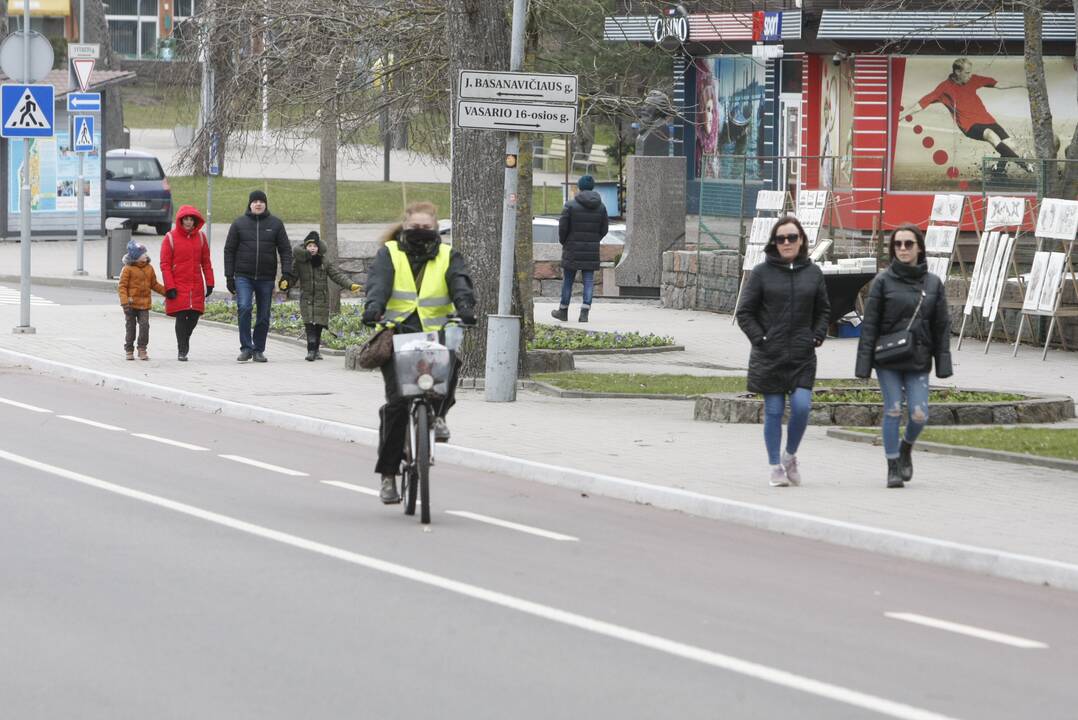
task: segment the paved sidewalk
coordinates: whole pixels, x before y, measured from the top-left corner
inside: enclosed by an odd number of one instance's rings
[[[1078,477],[1069,472],[918,453],[916,479],[901,492],[883,488],[884,460],[879,449],[826,438],[823,427],[810,428],[800,454],[805,481],[804,488],[769,489],[760,426],[693,422],[691,403],[670,401],[561,399],[524,392],[515,403],[487,404],[480,393],[462,391],[450,419],[455,444],[516,457],[847,522],[1078,564],[1078,535],[1073,530],[1078,510]],[[33,308],[34,335],[17,335],[0,330],[0,347],[181,390],[339,422],[376,427],[377,410],[382,401],[382,381],[376,373],[346,371],[340,358],[312,364],[304,361],[301,347],[270,340],[266,365],[237,364],[238,339],[232,330],[201,326],[193,336],[190,363],[176,363],[171,320],[155,315],[151,321],[150,362],[126,362],[122,352],[123,319],[117,308],[68,305]],[[580,358],[579,368],[687,371],[686,363],[710,363],[705,372],[731,372],[745,363],[749,347],[725,315],[664,310],[647,303],[597,303],[590,328],[665,332],[687,347],[686,353],[627,358]],[[1078,356],[1053,353],[1045,364],[1032,349],[1011,360],[1007,347],[994,347],[987,357],[972,346],[956,356],[957,380],[961,385],[1078,393]],[[853,342],[827,342],[821,353],[821,377],[849,376],[852,366]],[[0,329],[17,324],[18,306],[0,306]],[[355,480],[377,482],[371,468],[357,467]],[[537,319],[549,318],[550,304],[537,306]]]

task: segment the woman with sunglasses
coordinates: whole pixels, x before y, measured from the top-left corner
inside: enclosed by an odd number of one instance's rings
[[[924,234],[915,225],[902,225],[892,232],[889,247],[891,265],[874,278],[865,307],[855,369],[856,377],[868,378],[875,367],[883,398],[882,436],[888,468],[887,488],[900,488],[913,477],[911,454],[913,445],[928,420],[929,373],[934,361],[937,378],[947,378],[953,374],[949,345],[950,322],[943,280],[926,270]],[[900,443],[899,434],[904,394],[909,413],[904,436]],[[903,339],[908,333],[908,342],[899,343],[909,348],[898,352],[891,338]]]
[[[824,342],[830,318],[830,306],[822,272],[808,257],[807,238],[799,221],[790,215],[776,221],[765,249],[765,261],[752,269],[736,314],[739,325],[752,344],[747,381],[748,390],[763,395],[765,405],[764,436],[770,467],[770,485],[775,488],[802,483],[796,454],[807,425],[816,373],[816,348]],[[782,423],[788,397],[790,414],[786,445],[782,453]]]

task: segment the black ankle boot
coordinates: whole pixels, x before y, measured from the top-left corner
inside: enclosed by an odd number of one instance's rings
[[[913,445],[902,439],[900,447],[900,454],[898,460],[898,469],[901,479],[905,482],[909,482],[912,478],[913,470],[912,457],[911,457]]]
[[[901,488],[905,486],[899,471],[899,461],[897,458],[893,459],[888,458],[887,461],[888,468],[887,481],[887,488]]]
[[[590,308],[581,308],[578,321],[582,323],[585,323],[589,321],[589,314]]]
[[[555,319],[562,321],[568,321],[568,308],[559,308],[551,311],[551,316]]]

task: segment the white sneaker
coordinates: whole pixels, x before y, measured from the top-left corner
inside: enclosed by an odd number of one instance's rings
[[[782,458],[782,465],[790,485],[797,486],[801,486],[801,478],[798,465],[798,461],[796,455],[790,455],[783,451]]]
[[[783,465],[777,465],[771,466],[771,471],[769,483],[771,487],[785,487],[789,485],[786,471]]]

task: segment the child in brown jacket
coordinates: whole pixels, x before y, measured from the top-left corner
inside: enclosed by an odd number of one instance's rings
[[[124,266],[119,280],[118,289],[120,303],[124,310],[126,322],[125,352],[127,360],[134,360],[136,332],[136,322],[138,327],[138,354],[140,360],[149,360],[147,349],[149,337],[149,312],[152,305],[152,290],[164,296],[165,288],[158,281],[145,246],[132,241],[127,245],[127,253],[123,259]]]

